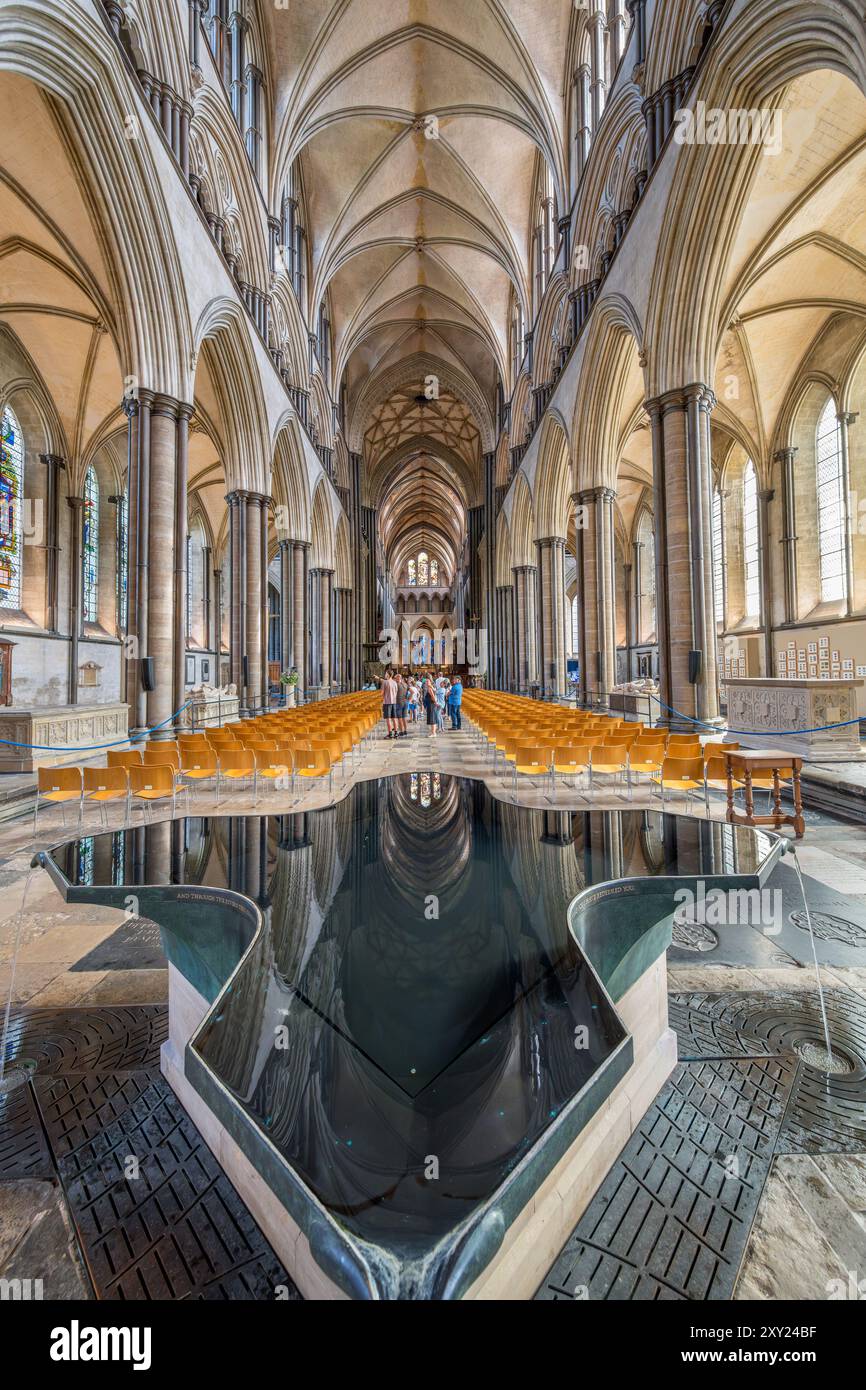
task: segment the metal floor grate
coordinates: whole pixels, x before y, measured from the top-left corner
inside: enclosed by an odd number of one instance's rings
[[[48,1177],[61,1184],[97,1298],[132,1300],[298,1300],[301,1296],[158,1069],[159,1047],[166,1034],[167,1012],[161,1005],[130,1008],[29,1011],[16,1020],[13,1053],[39,1061],[32,1083],[0,1100],[0,1179]]]
[[[539,1300],[724,1300],[731,1295],[797,1070],[792,1058],[761,1059],[713,1059],[678,1066],[595,1196],[535,1297]]]

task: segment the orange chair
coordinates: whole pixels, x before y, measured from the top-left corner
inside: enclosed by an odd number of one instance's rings
[[[592,749],[590,769],[590,784],[594,787],[596,775],[616,777],[627,787],[629,797],[631,797],[631,785],[629,777],[629,747],[627,743],[613,743],[606,740]]]
[[[664,805],[666,790],[685,792],[688,800],[692,792],[703,790],[707,811],[709,807],[704,770],[703,756],[682,758],[668,754],[664,759],[660,772],[653,775],[652,780],[659,788]]]
[[[46,768],[40,767],[37,772],[37,793],[34,811],[34,834],[37,827],[38,813],[40,801],[61,806],[64,827],[66,823],[66,807],[71,804],[77,804],[80,814],[83,794],[82,773],[81,768]]]
[[[512,764],[513,780],[513,789],[516,796],[518,775],[524,775],[532,778],[543,774],[545,779],[549,777],[553,761],[554,751],[551,746],[539,746],[535,744],[518,743],[514,748]]]
[[[256,760],[255,753],[250,749],[245,749],[238,747],[222,749],[219,754],[218,763],[219,774],[218,779],[218,800],[223,781],[226,780],[230,783],[240,783],[251,778],[253,782],[254,796],[256,791]]]
[[[128,768],[134,766],[140,766],[142,762],[142,752],[140,748],[121,750],[112,749],[107,751],[107,768]]]
[[[329,792],[333,791],[333,770],[329,753],[326,747],[305,748],[296,743],[293,750],[295,776],[316,779],[327,776],[329,780]]]
[[[87,767],[83,769],[83,797],[88,804],[92,803],[98,806],[102,823],[107,826],[107,807],[108,803],[124,802],[127,820],[129,813],[129,781],[128,768],[123,766],[93,768]]]
[[[275,794],[282,779],[287,780],[292,790],[294,789],[294,765],[291,752],[280,749],[276,743],[257,747],[254,751],[256,770],[256,784],[260,778],[273,783]]]
[[[574,741],[567,745],[554,747],[551,769],[552,786],[555,791],[555,780],[557,772],[562,778],[573,776],[576,784],[577,777],[584,773],[585,778],[589,771],[592,745],[587,742],[581,743]]]
[[[170,764],[146,764],[139,767],[133,767],[128,770],[129,779],[130,805],[137,804],[141,806],[147,820],[151,820],[152,806],[169,801],[172,817],[175,811],[178,786],[175,768]]]
[[[148,744],[143,750],[143,766],[172,766],[176,773],[180,771],[181,759],[177,746],[173,743],[167,741],[166,743],[154,744]]]
[[[203,784],[210,781],[217,782],[218,778],[218,761],[216,755],[206,743],[204,749],[192,748],[183,748],[181,752],[180,779],[181,783]]]

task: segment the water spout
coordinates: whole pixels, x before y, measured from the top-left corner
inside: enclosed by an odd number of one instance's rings
[[[824,994],[816,948],[815,935],[802,872],[794,843],[786,842],[782,853],[791,855],[798,880],[807,922],[815,972],[826,1051],[826,1076],[829,1077],[833,1068],[834,1056],[831,1044]]]

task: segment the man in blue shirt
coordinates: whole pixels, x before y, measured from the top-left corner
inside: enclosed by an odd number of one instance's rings
[[[448,702],[452,731],[462,729],[461,710],[463,686],[459,676],[457,676],[449,691]]]

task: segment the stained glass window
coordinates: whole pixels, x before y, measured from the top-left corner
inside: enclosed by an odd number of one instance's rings
[[[84,497],[83,534],[83,614],[85,622],[94,623],[98,621],[99,519],[99,489],[95,469],[91,464],[85,476]]]
[[[753,463],[749,460],[745,467],[743,481],[743,527],[745,586],[745,612],[747,617],[758,617],[760,610],[760,558],[757,488],[757,478]]]
[[[438,584],[438,562],[435,560],[431,560],[429,568],[430,576],[430,583],[434,586]]]
[[[188,531],[186,539],[186,639],[188,644],[192,630],[193,605],[192,578],[192,558],[193,552],[192,533]]]
[[[128,620],[128,504],[127,497],[122,495],[117,505],[117,546],[118,566],[116,591],[117,597],[118,624],[122,631],[126,631]]]
[[[408,574],[409,584],[413,586],[417,584],[417,568],[415,559],[411,559],[408,563]]]
[[[429,563],[427,554],[422,551],[418,557],[418,583],[422,586],[426,586],[429,581]]]
[[[847,592],[843,460],[839,423],[833,398],[829,397],[819,419],[816,434],[816,472],[821,589],[821,600],[825,602],[846,599]]]
[[[0,425],[0,608],[15,609],[20,608],[21,594],[21,503],[23,488],[24,450],[20,427],[14,414],[7,408],[3,413]]]

